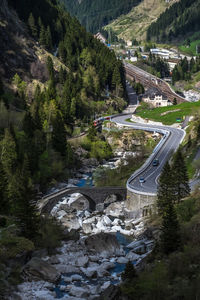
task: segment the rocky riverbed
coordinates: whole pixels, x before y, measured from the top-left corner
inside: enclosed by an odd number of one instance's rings
[[[89,203],[83,196],[77,193],[63,199],[51,210],[51,215],[57,218],[67,230],[71,232],[79,233],[79,237],[77,240],[63,241],[62,247],[57,249],[57,255],[49,256],[44,252],[35,253],[34,257],[24,266],[23,273],[25,282],[18,286],[18,292],[11,299],[47,300],[56,299],[69,299],[73,300],[90,299],[98,299],[100,295],[110,289],[110,287],[119,283],[121,279],[121,272],[124,270],[126,262],[131,261],[137,268],[144,259],[151,251],[153,247],[153,234],[146,230],[146,218],[136,219],[132,218],[132,211],[127,208],[125,202],[117,202],[114,195],[110,196],[106,201],[105,209],[101,212],[95,211],[93,212],[89,211]],[[85,184],[92,185],[92,179],[91,175],[96,167],[96,160],[90,161],[90,165],[85,166],[68,182],[68,186],[73,185],[84,186]],[[117,168],[118,160],[126,158],[124,152],[118,153],[116,158],[108,162],[104,162],[104,167]]]
[[[92,213],[87,210],[86,206],[84,210],[78,211],[79,201],[83,200],[81,195],[76,194],[71,197],[65,198],[52,210],[52,214],[56,217],[71,231],[79,231],[81,237],[76,241],[72,240],[67,242],[63,242],[62,248],[57,249],[58,253],[52,256],[33,257],[25,267],[23,272],[27,281],[18,286],[18,293],[19,299],[36,299],[40,300],[45,299],[56,299],[56,298],[76,300],[81,299],[98,299],[102,292],[106,291],[111,285],[115,285],[119,283],[121,278],[121,273],[124,269],[125,265],[128,261],[132,261],[136,268],[140,263],[150,252],[154,243],[151,234],[145,235],[145,218],[135,220],[128,217],[128,212],[123,203],[111,203],[104,211],[100,213],[96,211]]]

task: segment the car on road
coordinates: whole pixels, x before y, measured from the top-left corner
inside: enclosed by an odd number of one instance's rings
[[[153,160],[152,166],[153,165],[154,166],[158,166],[159,165],[159,161],[160,160],[157,159]]]
[[[139,180],[140,183],[144,183],[145,181],[144,177],[140,177]]]

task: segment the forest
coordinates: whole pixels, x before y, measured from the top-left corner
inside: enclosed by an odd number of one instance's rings
[[[95,114],[101,114],[106,112],[108,107],[113,111],[120,111],[126,102],[122,99],[125,95],[125,82],[124,71],[121,61],[117,60],[114,53],[96,39],[82,27],[78,21],[70,16],[56,1],[46,0],[27,1],[23,0],[18,1],[8,0],[9,8],[5,15],[17,17],[11,10],[16,9],[20,21],[16,18],[16,22],[25,28],[24,40],[29,39],[47,54],[44,68],[45,74],[35,87],[32,93],[27,92],[28,85],[35,80],[33,73],[29,72],[29,78],[21,76],[20,72],[9,79],[1,72],[0,81],[0,203],[0,225],[2,234],[0,241],[0,266],[5,272],[0,272],[0,298],[2,299],[11,286],[21,281],[18,270],[18,266],[14,265],[7,271],[6,267],[7,261],[25,252],[42,247],[57,247],[62,237],[60,229],[54,220],[45,219],[40,217],[36,209],[36,202],[46,190],[48,186],[63,178],[67,179],[69,175],[80,163],[67,140],[71,135],[75,126],[83,127],[93,121]],[[54,56],[55,51],[60,62],[59,67],[55,65]],[[101,141],[105,147],[105,141]]]
[[[200,30],[199,16],[200,12],[200,0],[182,0],[175,3],[163,13],[159,17],[156,22],[152,23],[149,27],[147,33],[147,40],[153,40],[158,42],[162,42],[171,41],[178,38],[178,39],[182,40],[186,37],[190,36],[190,34],[196,32]]]
[[[116,0],[109,1],[105,0],[85,0],[80,2],[76,0],[59,0],[64,3],[67,9],[72,15],[76,16],[84,27],[89,31],[93,33],[100,31],[102,27],[109,23],[111,20],[115,19],[122,14],[126,14],[136,5],[142,1],[140,0],[122,0],[124,1]]]

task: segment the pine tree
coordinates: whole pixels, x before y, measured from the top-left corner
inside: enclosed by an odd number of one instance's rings
[[[51,31],[49,26],[48,25],[47,30],[45,36],[45,41],[46,43],[45,44],[48,50],[52,50],[53,47],[52,42],[52,36]]]
[[[181,199],[189,195],[190,193],[189,180],[185,163],[184,158],[182,154],[180,149],[176,152],[172,166],[173,174],[172,174],[173,179],[174,191],[174,200],[179,203]]]
[[[3,83],[1,79],[1,76],[0,79],[0,98],[4,93],[4,88]]]
[[[158,212],[162,215],[164,212],[166,206],[171,202],[174,197],[174,193],[172,177],[172,171],[168,162],[166,162],[159,179],[159,183],[157,195],[158,200],[157,201]]]
[[[37,38],[38,34],[37,26],[36,26],[34,17],[32,13],[30,13],[28,20],[28,22],[32,36],[35,38]]]
[[[53,81],[54,83],[55,81],[55,77],[54,66],[52,58],[49,56],[48,55],[46,63],[48,71],[49,77],[49,79]]]
[[[177,218],[176,212],[172,203],[172,201],[170,201],[170,202],[165,208],[165,212],[164,210],[163,217],[161,231],[160,243],[162,252],[166,254],[169,254],[179,249],[181,244],[179,225]]]
[[[7,187],[7,180],[6,173],[4,171],[3,166],[0,160],[0,215],[9,213],[9,204],[6,197]]]
[[[15,217],[23,235],[28,238],[33,239],[37,233],[38,229],[38,219],[36,207],[36,194],[34,191],[30,176],[27,157],[25,156],[24,162],[21,170],[18,168],[9,181],[8,186],[8,197],[10,205],[10,210],[11,214]]]
[[[46,46],[46,34],[44,25],[42,24],[40,29],[39,40],[39,41],[42,46]]]
[[[64,83],[65,79],[63,67],[61,65],[59,72],[59,83],[62,84]]]
[[[133,265],[129,260],[127,264],[126,263],[125,269],[123,273],[121,275],[123,281],[126,280],[131,280],[136,277],[137,277],[137,274],[135,269]]]
[[[65,129],[63,120],[60,112],[57,112],[56,117],[53,121],[52,126],[53,124],[52,142],[53,148],[63,156],[67,155],[66,154],[66,131]]]
[[[70,112],[71,115],[74,119],[76,116],[76,98],[72,98]]]
[[[22,124],[22,128],[27,136],[28,137],[32,138],[34,136],[35,126],[34,121],[30,113],[31,112],[26,112],[26,113],[23,120]]]
[[[5,129],[5,134],[3,139],[1,142],[1,162],[3,166],[3,168],[6,174],[7,178],[10,178],[12,175],[16,167],[17,163],[17,157],[16,144],[14,139],[9,130],[10,129]]]

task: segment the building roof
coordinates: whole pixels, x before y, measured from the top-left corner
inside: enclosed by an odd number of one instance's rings
[[[155,96],[162,96],[163,101],[164,100],[167,100],[167,96],[158,89],[154,87],[150,88],[149,88],[143,96],[145,98],[149,97],[151,100],[154,100]]]

